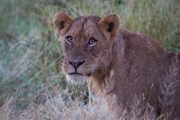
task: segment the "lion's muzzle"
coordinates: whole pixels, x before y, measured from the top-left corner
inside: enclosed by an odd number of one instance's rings
[[[70,60],[68,60],[68,62],[75,70],[76,71],[78,67],[82,65],[82,63],[83,65],[85,61],[84,60],[75,62]]]

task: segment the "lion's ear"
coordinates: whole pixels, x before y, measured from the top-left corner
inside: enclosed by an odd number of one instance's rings
[[[107,39],[110,40],[114,40],[118,32],[118,30],[120,26],[120,19],[118,15],[116,14],[111,14],[107,16],[106,17],[101,19],[98,23],[101,30],[104,34]]]
[[[54,26],[55,26],[57,30],[59,35],[62,36],[65,34],[72,24],[73,23],[73,19],[68,15],[62,12],[57,13],[54,17],[54,21],[53,19]]]

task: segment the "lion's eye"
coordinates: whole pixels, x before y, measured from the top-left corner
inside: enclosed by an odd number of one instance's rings
[[[71,36],[67,36],[66,38],[66,42],[70,44],[73,42],[73,38]]]
[[[97,42],[98,41],[92,38],[88,41],[88,45],[90,46],[94,46]]]

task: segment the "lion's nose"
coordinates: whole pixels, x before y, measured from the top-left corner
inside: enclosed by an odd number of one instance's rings
[[[75,62],[70,60],[68,60],[69,64],[73,66],[76,71],[77,69],[77,68],[85,62],[84,60],[82,61]]]

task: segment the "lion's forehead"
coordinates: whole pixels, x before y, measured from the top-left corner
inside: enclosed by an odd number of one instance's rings
[[[78,22],[76,21],[80,22],[78,21],[83,22],[90,21],[95,23],[99,23],[98,22],[100,19],[100,17],[91,15],[86,15],[88,16],[81,16],[74,19],[74,22]]]
[[[98,22],[98,20],[95,20],[90,17],[81,17],[76,20],[77,19],[75,19],[72,25],[67,33],[68,34],[72,35],[70,36],[81,37],[86,37],[90,38],[88,37],[93,37],[97,36],[100,31],[97,24]]]

